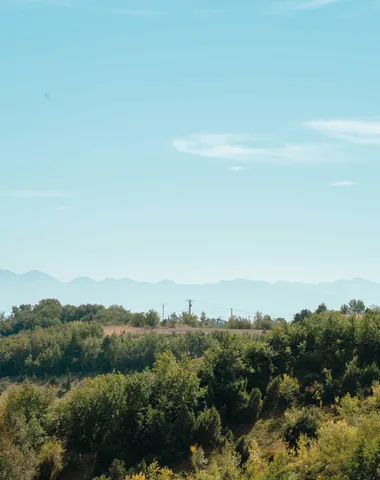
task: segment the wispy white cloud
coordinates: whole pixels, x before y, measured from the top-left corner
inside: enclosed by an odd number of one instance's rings
[[[241,166],[231,166],[233,167],[229,167],[229,170],[233,172],[237,172],[242,170],[244,168]]]
[[[61,198],[66,196],[66,193],[58,190],[31,189],[22,189],[18,190],[13,190],[3,193],[3,196],[21,199],[28,199],[49,198]]]
[[[333,138],[346,141],[351,143],[373,145],[380,144],[380,122],[372,121],[350,120],[315,120],[306,122],[306,126],[328,135]]]
[[[324,8],[329,7],[342,1],[343,0],[273,0],[269,2],[270,8],[271,13],[283,14],[287,12],[302,11],[308,11],[316,10]]]
[[[326,7],[339,2],[341,0],[310,0],[303,3],[294,4],[293,9],[299,10],[303,10],[318,9]]]
[[[357,185],[357,183],[353,181],[347,180],[341,180],[343,181],[339,181],[331,182],[328,184],[328,186],[333,187],[349,187]]]
[[[256,146],[252,145],[253,137],[245,135],[225,134],[196,134],[183,138],[177,138],[172,141],[172,146],[179,152],[205,157],[244,161],[274,161],[307,162],[321,160],[321,148],[314,145],[302,144],[293,144],[281,146]]]

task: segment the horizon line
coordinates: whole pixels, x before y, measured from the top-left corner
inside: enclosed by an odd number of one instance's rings
[[[171,283],[177,285],[202,286],[213,285],[217,285],[221,283],[229,283],[241,281],[255,283],[265,283],[271,285],[284,284],[298,284],[314,286],[324,284],[331,284],[339,282],[351,282],[357,280],[378,284],[380,285],[380,282],[366,278],[356,276],[349,278],[339,278],[335,280],[325,281],[309,282],[283,279],[274,281],[263,280],[242,278],[236,277],[232,279],[222,279],[213,282],[193,283],[185,283],[179,282],[166,278],[156,281],[138,280],[128,277],[108,277],[96,278],[89,276],[78,276],[74,277],[70,280],[65,281],[40,270],[34,269],[21,273],[17,273],[13,271],[5,269],[0,269],[0,274],[4,272],[10,274],[20,277],[26,276],[32,274],[37,274],[45,276],[62,284],[70,284],[78,280],[89,280],[95,283],[101,283],[107,280],[112,280],[118,282],[127,280],[135,283],[156,285],[162,283]]]

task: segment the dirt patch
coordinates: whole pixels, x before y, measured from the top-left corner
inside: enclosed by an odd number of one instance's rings
[[[119,334],[117,335],[129,334],[133,336],[142,336],[148,334],[152,332],[165,335],[180,334],[185,334],[189,332],[202,332],[207,334],[218,331],[223,332],[227,331],[231,333],[238,334],[261,334],[264,332],[261,330],[241,329],[243,330],[233,329],[210,328],[204,327],[194,328],[186,326],[179,326],[171,328],[160,327],[155,329],[133,327],[126,325],[121,325],[117,326],[105,326],[104,331],[105,335]]]

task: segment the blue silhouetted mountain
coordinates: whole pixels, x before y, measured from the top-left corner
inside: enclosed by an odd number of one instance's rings
[[[108,278],[98,281],[85,277],[77,278],[69,282],[62,282],[44,273],[35,270],[24,274],[18,274],[0,269],[0,310],[9,312],[13,305],[35,303],[44,298],[58,298],[62,303],[79,304],[85,303],[118,304],[133,311],[146,311],[152,308],[160,311],[161,304],[166,304],[166,313],[179,312],[187,309],[186,299],[195,299],[193,308],[196,313],[204,311],[209,315],[227,317],[232,307],[236,315],[251,316],[257,311],[291,319],[292,314],[304,308],[315,309],[319,303],[324,302],[330,308],[339,308],[341,304],[346,303],[352,298],[362,299],[367,305],[380,304],[380,284],[359,278],[348,280],[340,280],[328,283],[309,284],[284,281],[273,283],[240,279],[202,284],[178,284],[170,280],[164,280],[154,283],[135,281],[127,278],[121,279]]]

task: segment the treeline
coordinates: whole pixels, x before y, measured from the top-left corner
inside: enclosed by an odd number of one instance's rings
[[[186,356],[191,358],[202,357],[206,350],[217,343],[221,335],[215,334],[207,335],[202,332],[190,332],[185,335],[164,336],[153,332],[137,338],[126,335],[104,336],[102,325],[95,323],[72,322],[65,324],[61,324],[55,327],[42,328],[26,331],[0,339],[0,377],[15,376],[25,376],[41,378],[47,375],[61,376],[69,372],[79,374],[99,373],[117,371],[124,373],[132,371],[139,371],[152,366],[158,354],[167,351],[172,352],[177,359]]]
[[[79,306],[67,305],[62,305],[57,299],[45,299],[34,305],[27,304],[12,307],[12,313],[8,316],[3,315],[0,319],[0,336],[6,336],[16,334],[24,330],[32,330],[36,328],[42,328],[53,327],[72,322],[83,322],[88,323],[95,322],[104,325],[129,325],[137,327],[146,327],[155,328],[159,326],[160,320],[158,313],[152,310],[146,313],[133,313],[121,306],[115,305],[108,307],[98,304],[84,304]]]
[[[98,304],[83,304],[79,306],[63,305],[56,299],[45,299],[34,305],[27,304],[13,307],[9,316],[0,313],[0,337],[13,335],[25,330],[53,327],[72,322],[99,323],[103,325],[127,325],[135,327],[156,328],[160,326],[167,327],[173,327],[182,324],[194,327],[271,330],[277,323],[285,321],[284,319],[273,319],[268,315],[264,315],[260,312],[256,313],[252,322],[247,318],[236,316],[232,316],[226,321],[221,318],[208,317],[203,311],[200,316],[183,312],[179,315],[172,313],[166,318],[162,320],[157,312],[153,310],[146,312],[132,312],[119,305],[112,305],[108,307]]]

